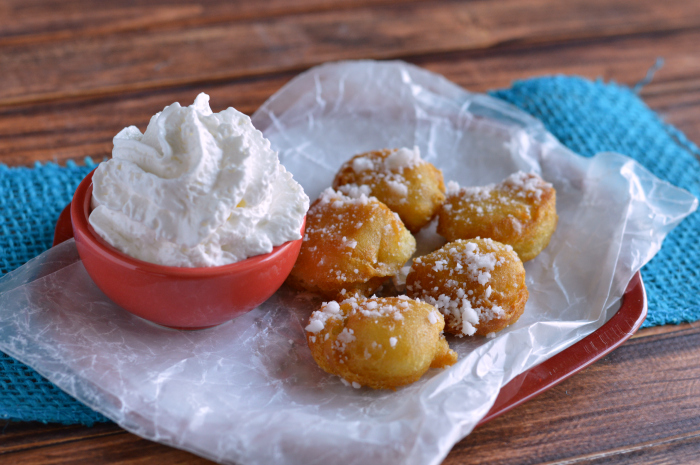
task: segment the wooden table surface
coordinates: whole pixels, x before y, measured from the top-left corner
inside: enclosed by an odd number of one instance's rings
[[[36,161],[82,160],[87,155],[99,160],[110,154],[112,136],[131,123],[144,129],[153,113],[176,100],[188,105],[200,90],[211,94],[214,112],[231,105],[249,114],[297,73],[329,60],[369,58],[405,60],[441,74],[467,89],[478,91],[506,87],[514,80],[554,73],[575,74],[635,85],[660,56],[666,64],[640,92],[646,103],[696,142],[700,141],[700,8],[699,0],[518,0],[486,1],[344,0],[196,1],[2,0],[0,7],[0,161],[9,165],[28,165]],[[544,394],[474,431],[454,447],[445,464],[497,464],[700,463],[700,324],[646,329],[608,356]],[[142,439],[111,424],[90,427],[6,422],[0,436],[0,464],[111,463],[140,464],[211,463],[188,453]]]

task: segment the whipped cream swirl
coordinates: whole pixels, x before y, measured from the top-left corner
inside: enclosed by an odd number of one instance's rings
[[[301,237],[300,228],[310,202],[302,188],[279,162],[278,156],[262,133],[254,128],[249,117],[232,108],[214,114],[209,105],[209,96],[201,92],[192,106],[184,107],[174,103],[152,117],[144,134],[134,126],[126,127],[114,137],[113,158],[99,165],[93,177],[92,211],[89,221],[95,232],[108,243],[125,254],[144,261],[176,267],[203,267],[225,265],[271,251],[273,247]]]

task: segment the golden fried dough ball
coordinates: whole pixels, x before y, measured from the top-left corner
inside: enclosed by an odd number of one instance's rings
[[[313,313],[306,328],[307,340],[314,359],[324,371],[341,377],[341,379],[355,387],[366,386],[376,389],[391,389],[417,381],[430,367],[443,368],[457,362],[457,354],[450,349],[442,333],[444,322],[442,315],[431,305],[402,296],[398,297],[359,299],[351,298],[339,303],[332,301],[324,304],[320,310]]]
[[[449,241],[479,237],[487,237],[512,246],[523,262],[533,259],[546,247],[556,228],[558,218],[556,212],[556,190],[534,173],[516,172],[497,185],[493,184],[481,187],[469,187],[459,188],[456,184],[450,183],[447,198],[440,211],[437,231]]]
[[[328,188],[311,206],[307,214],[306,230],[299,256],[287,281],[292,287],[317,293],[329,299],[348,294],[370,295],[388,278],[396,274],[416,250],[416,241],[396,215],[375,198],[362,195],[353,198]]]
[[[502,244],[490,239],[471,239],[451,242],[435,252],[415,259],[406,280],[407,294],[413,298],[419,298],[435,306],[444,315],[446,323],[446,332],[460,336],[477,334],[487,335],[501,330],[517,321],[523,312],[528,297],[523,264],[511,246]]]
[[[445,199],[445,187],[442,174],[434,165],[421,159],[418,146],[412,150],[407,148],[395,149],[388,149],[360,154],[355,156],[343,165],[333,181],[333,187],[337,190],[348,192],[359,189],[365,189],[365,194],[374,196],[399,215],[409,231],[415,233],[431,221]]]

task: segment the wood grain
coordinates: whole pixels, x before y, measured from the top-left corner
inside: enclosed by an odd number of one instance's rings
[[[632,86],[641,80],[658,56],[664,55],[665,64],[650,84],[643,88],[641,95],[653,109],[659,111],[666,120],[684,130],[691,140],[700,140],[700,50],[693,45],[700,42],[700,30],[652,36],[627,37],[560,45],[544,45],[525,48],[510,46],[487,52],[457,52],[411,60],[416,64],[443,75],[465,88],[478,92],[507,87],[515,80],[537,75],[562,73],[585,76],[592,79],[601,78]],[[37,160],[64,161],[68,159],[81,160],[87,155],[99,160],[111,154],[112,137],[125,126],[133,124],[144,130],[152,114],[175,101],[189,105],[199,91],[210,93],[215,111],[231,105],[249,115],[292,77],[295,73],[279,73],[261,78],[239,79],[226,83],[185,86],[153,91],[131,92],[111,96],[23,105],[0,108],[0,159],[11,165],[28,165]]]
[[[99,423],[90,427],[71,425],[45,425],[41,423],[25,422],[14,422],[7,420],[0,423],[0,463],[3,455],[24,450],[57,445],[83,439],[101,437],[116,434],[124,434],[123,430],[113,423]]]
[[[116,2],[106,2],[99,0],[72,0],[68,1],[52,0],[6,0],[0,4],[0,45],[19,44],[32,44],[81,37],[106,35],[138,30],[175,29],[219,23],[229,23],[332,10],[338,12],[350,9],[386,5],[404,4],[421,0],[296,0],[292,2],[287,0],[267,0],[263,2],[253,2],[246,0],[210,0],[203,2],[196,0],[164,0],[144,2],[137,0],[123,0]]]
[[[464,465],[487,463],[510,465],[526,464],[671,463],[691,463],[700,447],[700,406],[696,400],[700,394],[700,361],[688,363],[700,359],[700,325],[669,326],[673,331],[642,330],[640,336],[627,342],[613,353],[547,392],[477,429],[456,445],[444,463]],[[83,427],[9,423],[0,442],[0,463],[4,458],[14,464],[85,463],[117,464],[158,463],[212,463],[188,453],[148,441],[126,432],[112,424]],[[678,458],[678,462],[668,462],[669,457]]]
[[[190,105],[200,91],[210,93],[213,111],[219,111],[231,106],[250,114],[275,91],[291,78],[291,74],[268,79],[241,80],[229,85],[190,86],[162,91],[137,92],[93,99],[19,106],[0,109],[0,160],[11,165],[28,165],[37,160],[48,161],[81,160],[88,155],[98,160],[111,155],[113,136],[124,127],[132,124],[144,129],[153,114],[165,106],[177,101]]]
[[[473,464],[489,462],[494,464],[541,463],[575,460],[591,463],[612,457],[638,453],[645,449],[668,448],[674,443],[700,444],[697,434],[700,429],[700,404],[696,403],[700,392],[700,328],[687,328],[682,330],[630,340],[610,355],[544,394],[483,426],[455,446],[448,463]],[[498,457],[494,457],[494,450],[498,450]]]
[[[119,463],[138,464],[148,463],[177,464],[211,464],[214,463],[184,451],[172,448],[150,441],[120,430],[114,434],[108,434],[100,436],[87,436],[79,440],[63,441],[50,445],[41,446],[0,455],[0,460],[6,460],[10,463],[18,465],[23,464],[41,465],[56,464],[115,464]]]
[[[10,44],[0,47],[0,67],[3,71],[3,85],[0,89],[0,105],[14,105],[31,102],[111,94],[226,81],[244,77],[299,70],[330,60],[362,58],[408,58],[453,51],[482,50],[505,44],[565,43],[587,39],[690,29],[700,26],[700,2],[693,0],[639,1],[607,0],[573,0],[565,2],[554,0],[502,0],[495,9],[489,2],[461,2],[441,0],[437,1],[355,8],[341,12],[325,11],[278,17],[274,20],[258,20],[169,29],[127,31],[117,34],[72,37],[44,43],[39,47],[29,44]]]

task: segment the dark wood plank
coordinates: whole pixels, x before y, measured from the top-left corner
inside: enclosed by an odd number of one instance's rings
[[[69,38],[45,43],[39,48],[30,43],[0,46],[0,67],[3,71],[3,84],[0,88],[0,105],[15,105],[23,103],[109,94],[150,89],[227,81],[241,77],[300,70],[325,61],[341,59],[415,57],[431,54],[465,50],[483,50],[502,44],[532,44],[569,42],[587,39],[690,29],[700,26],[700,3],[694,0],[640,1],[608,0],[574,0],[567,2],[552,0],[502,0],[496,9],[489,1],[466,2],[437,1],[359,8],[340,12],[328,11],[285,16],[270,20],[218,24],[180,29],[139,30],[102,36]]]
[[[75,425],[48,425],[36,422],[18,422],[7,420],[0,422],[0,463],[4,454],[42,447],[53,446],[74,441],[126,433],[120,427],[112,423],[98,423],[90,427]]]
[[[633,339],[648,337],[683,331],[693,330],[696,328],[700,327],[700,322],[694,322],[692,323],[670,324],[668,325],[645,328],[641,329],[630,338]]]
[[[665,121],[675,126],[685,133],[687,137],[697,145],[700,141],[700,80],[689,79],[658,88],[652,86],[642,94],[648,105],[657,111]]]
[[[668,465],[697,463],[700,446],[700,430],[665,439],[661,441],[651,441],[647,443],[637,444],[599,453],[569,458],[565,463],[569,464],[594,465],[615,465],[619,464],[654,465],[668,464]],[[562,461],[549,462],[549,464],[563,465]]]
[[[508,87],[512,81],[533,76],[559,73],[580,75],[594,79],[599,77],[632,86],[642,79],[657,56],[665,56],[665,65],[656,75],[652,83],[643,88],[641,95],[654,109],[661,111],[666,120],[677,125],[693,140],[700,141],[700,52],[694,44],[700,43],[700,30],[653,36],[638,36],[575,43],[564,45],[543,45],[524,48],[514,45],[481,52],[456,52],[411,60],[417,64],[439,73],[468,89],[479,92],[490,89]],[[27,165],[36,160],[80,160],[86,156],[101,159],[111,153],[111,138],[125,126],[133,124],[145,129],[151,115],[174,101],[189,105],[199,91],[210,93],[215,111],[232,105],[249,115],[296,73],[289,72],[255,79],[239,79],[229,83],[196,85],[160,90],[126,93],[114,96],[24,105],[0,108],[0,161],[13,165]]]
[[[210,0],[203,2],[196,0],[160,0],[145,2],[137,0],[123,0],[106,2],[98,0],[5,0],[0,5],[0,45],[19,44],[34,44],[71,38],[106,35],[138,30],[173,29],[219,23],[228,23],[323,11],[339,11],[362,7],[413,2],[421,0],[296,0],[292,2],[285,0],[268,0],[264,2],[253,2],[246,0]]]
[[[700,328],[687,328],[683,330],[630,340],[610,355],[544,394],[485,425],[457,444],[445,463],[474,464],[483,463],[506,464],[546,463],[581,459],[583,463],[601,463],[613,457],[621,462],[642,453],[648,457],[665,456],[664,450],[673,447],[697,447],[700,428],[700,406],[697,402],[700,387]]]
[[[89,464],[187,464],[202,465],[215,463],[181,450],[169,447],[140,438],[130,433],[123,432],[117,434],[85,438],[81,440],[63,442],[55,445],[38,447],[0,455],[0,461],[6,461],[15,465],[65,465],[74,464],[78,465]]]
[[[241,80],[228,85],[190,86],[173,90],[140,92],[102,98],[4,108],[0,108],[0,162],[12,165],[29,165],[34,160],[48,161],[81,160],[88,155],[99,160],[111,154],[112,139],[116,133],[124,127],[133,124],[145,129],[151,115],[177,100],[184,105],[190,105],[198,93],[204,90],[210,94],[212,107],[216,112],[231,106],[251,115],[272,93],[294,76],[290,74],[269,79]]]
[[[455,447],[444,463],[464,465],[486,463],[515,465],[520,464],[580,463],[585,464],[614,463],[691,463],[700,447],[700,406],[696,401],[700,392],[700,325],[680,325],[670,332],[647,331],[648,335],[630,340],[610,355],[560,385],[476,430]],[[93,428],[11,424],[0,438],[0,462],[5,459],[18,464],[69,463],[209,463],[186,452],[144,440],[110,425]]]

